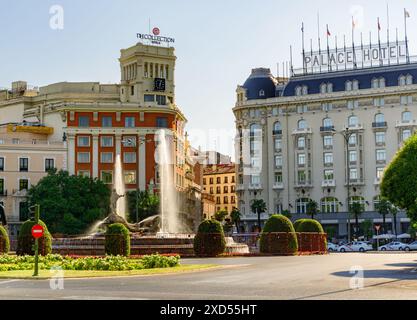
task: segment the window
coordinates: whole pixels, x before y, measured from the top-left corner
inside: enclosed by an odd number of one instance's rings
[[[27,158],[19,158],[19,171],[22,172],[27,172],[28,170],[28,163],[29,159]]]
[[[89,121],[90,123],[90,118],[87,116],[79,116],[78,119],[78,126],[81,127],[88,127],[90,126]]]
[[[274,178],[275,183],[282,183],[283,179],[282,178],[282,174],[280,171],[279,173],[275,173]]]
[[[307,205],[311,200],[308,198],[301,198],[296,200],[296,209],[297,213],[303,214],[307,213]]]
[[[55,168],[54,159],[46,158],[45,161],[45,170],[46,172],[50,170]]]
[[[376,151],[376,160],[379,161],[386,161],[386,150],[384,149],[379,149],[377,150]]]
[[[136,184],[136,171],[125,171],[124,174],[124,180],[125,184]]]
[[[251,184],[256,185],[260,184],[261,180],[260,181],[260,176],[258,175],[251,175]]]
[[[221,183],[221,178],[219,177],[216,178],[216,183],[219,184]]]
[[[158,105],[166,105],[166,96],[162,95],[156,95],[156,100]]]
[[[264,97],[265,95],[265,91],[261,89],[260,91],[259,89],[259,95],[260,97]]]
[[[277,168],[282,167],[283,162],[282,157],[283,156],[275,156],[275,167]]]
[[[334,171],[332,170],[324,170],[324,180],[333,180],[334,178]]]
[[[223,191],[223,193],[228,193],[228,186],[224,186]]]
[[[406,75],[408,76],[401,75],[398,82],[399,86],[401,86],[412,85],[413,83],[413,77],[410,75]]]
[[[297,147],[300,149],[304,149],[305,147],[305,137],[299,137],[297,140]]]
[[[339,203],[336,197],[326,197],[321,199],[321,212],[324,213],[337,213],[339,210]]]
[[[126,147],[136,147],[136,137],[134,136],[124,136],[122,142],[123,146]]]
[[[145,94],[144,97],[144,101],[147,102],[154,102],[155,100],[155,96],[153,95]]]
[[[385,121],[384,114],[380,113],[379,113],[375,115],[375,122],[378,124],[384,123]]]
[[[359,108],[359,101],[357,100],[348,100],[347,104],[347,108],[351,110]]]
[[[352,196],[351,198],[350,196],[349,203],[349,207],[354,203],[359,203],[361,205],[362,209],[363,212],[365,209],[365,199],[363,197],[359,196]]]
[[[412,134],[410,129],[405,129],[401,131],[403,132],[402,133],[401,135],[402,141],[406,141],[409,137],[411,137]]]
[[[0,195],[5,195],[5,191],[4,187],[5,187],[4,183],[4,179],[0,179]]]
[[[235,201],[235,196],[231,196],[231,203],[234,204],[235,204],[236,200]]]
[[[381,180],[383,175],[384,169],[383,167],[377,167],[376,170],[376,178],[379,180]]]
[[[356,127],[358,124],[358,117],[356,116],[350,116],[348,119],[348,126],[351,127]]]
[[[407,123],[411,122],[411,118],[412,118],[411,112],[407,111],[406,111],[402,113],[402,122]]]
[[[306,175],[305,171],[298,171],[297,174],[297,180],[299,184],[304,184],[306,181]]]
[[[28,203],[26,201],[23,201],[19,202],[19,220],[23,222],[29,219],[29,210]]]
[[[403,105],[408,105],[413,103],[413,97],[410,95],[402,95],[400,98],[400,104]]]
[[[275,143],[275,150],[278,151],[282,149],[282,140],[278,138],[275,138],[274,142],[275,141],[274,145]]]
[[[123,155],[124,161],[122,162],[127,163],[136,163],[136,152],[124,152]]]
[[[156,127],[161,128],[168,128],[168,119],[165,117],[157,117],[156,122]]]
[[[273,134],[273,135],[282,134],[282,130],[281,123],[278,121],[274,123]]]
[[[349,151],[349,161],[352,162],[356,162],[357,160],[357,151]]]
[[[333,164],[333,153],[324,153],[324,164],[329,165]]]
[[[213,187],[210,187],[210,194],[214,194],[214,190]]]
[[[222,187],[218,186],[216,188],[216,193],[219,194],[221,193],[221,188]]]
[[[132,97],[134,95],[135,91],[135,86],[131,86],[130,89],[131,87],[131,93],[130,93]]]
[[[77,139],[77,146],[80,147],[89,147],[90,145],[90,137],[88,136],[78,136]]]
[[[328,93],[332,93],[333,91],[333,84],[331,83],[325,83],[321,84],[320,88],[320,92],[323,94]]]
[[[79,170],[77,174],[80,176],[85,177],[90,177],[90,171],[88,170]]]
[[[413,83],[413,76],[411,75],[407,75],[406,80],[406,84],[408,85],[412,85]]]
[[[111,171],[101,171],[101,179],[104,184],[112,184],[113,182],[113,172]]]
[[[101,136],[100,140],[101,146],[102,147],[113,147],[113,137],[111,136]]]
[[[380,78],[374,78],[372,81],[372,88],[384,88],[386,84],[385,80],[386,79],[382,77]]]
[[[359,90],[359,81],[357,80],[353,80],[353,90]]]
[[[385,101],[384,98],[374,98],[373,101],[374,106],[376,107],[383,106],[385,105]]]
[[[298,105],[297,108],[297,113],[304,113],[308,111],[308,106],[306,105]]]
[[[103,116],[102,119],[102,127],[112,127],[112,117],[108,116]]]
[[[135,127],[135,117],[130,116],[125,118],[125,127],[127,128],[131,128]]]
[[[323,138],[323,143],[325,147],[331,147],[333,144],[333,136],[329,135],[325,136]]]
[[[29,182],[28,179],[19,179],[19,191],[28,190],[29,186]]]
[[[298,121],[298,129],[306,129],[307,125],[307,124],[306,120],[302,120],[304,119]]]
[[[358,179],[358,172],[356,168],[352,168],[351,167],[349,176],[351,180],[355,180]]]
[[[227,204],[228,204],[228,197],[226,196],[225,195],[223,200],[225,201],[222,203]]]
[[[228,176],[224,177],[224,183],[228,183],[228,177],[226,177]]]
[[[298,154],[298,165],[305,165],[305,154]]]
[[[323,127],[326,128],[332,128],[333,126],[332,120],[330,118],[327,118],[323,119]]]
[[[307,86],[303,86],[302,89],[302,95],[307,95],[308,93],[308,87]]]
[[[351,146],[355,146],[357,143],[357,135],[355,134],[351,134],[349,138],[349,145]]]
[[[353,90],[353,86],[351,81],[347,81],[345,84],[345,90],[347,91],[351,91]]]
[[[4,171],[5,164],[4,157],[0,157],[0,171]]]
[[[376,132],[375,135],[375,140],[376,144],[385,144],[385,132]]]
[[[111,152],[101,152],[100,157],[100,162],[103,163],[113,163],[113,153]]]
[[[88,152],[78,152],[77,155],[77,162],[80,163],[90,163],[90,153]]]
[[[213,184],[213,180],[214,182],[213,178],[210,178],[209,182],[210,180],[210,184]]]
[[[302,94],[302,88],[298,86],[295,88],[295,95],[297,96],[301,96]]]

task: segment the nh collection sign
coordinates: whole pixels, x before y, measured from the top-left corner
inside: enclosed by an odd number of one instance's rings
[[[137,33],[137,38],[150,41],[150,43],[160,45],[162,42],[167,43],[174,43],[175,41],[175,39],[170,37],[160,36],[160,29],[156,27],[152,29],[152,34],[145,34]]]
[[[304,59],[304,67],[307,72],[311,72],[326,71],[327,69],[338,70],[349,69],[382,65],[406,63],[407,61],[407,52],[406,41],[395,43],[384,43],[380,45],[354,46],[354,47],[333,49],[329,50],[324,50],[312,52],[305,52]]]

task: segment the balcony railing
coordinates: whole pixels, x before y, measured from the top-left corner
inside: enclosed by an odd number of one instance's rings
[[[335,187],[336,185],[336,183],[334,179],[325,179],[327,180],[323,180],[322,183],[322,187]]]
[[[387,126],[387,122],[373,122],[372,125],[373,128],[386,128]]]
[[[260,183],[256,183],[254,184],[250,184],[248,188],[250,190],[258,190],[262,189],[262,187]]]
[[[244,184],[237,184],[236,189],[238,191],[246,190],[245,189]]]
[[[280,190],[284,189],[284,186],[283,182],[275,182],[273,185],[273,189],[276,190]]]
[[[282,130],[274,130],[272,131],[273,135],[281,135],[282,134]]]
[[[335,131],[334,126],[321,126],[320,129],[321,132],[331,132]]]
[[[297,128],[299,129],[294,129],[292,133],[293,135],[302,134],[310,134],[312,133],[312,129],[310,128]]]
[[[417,121],[415,120],[404,121],[400,120],[402,121],[396,121],[396,127],[414,126],[416,126],[417,125]]]

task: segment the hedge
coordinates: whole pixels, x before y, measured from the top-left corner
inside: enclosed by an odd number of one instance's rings
[[[18,241],[16,253],[18,255],[34,255],[34,248],[35,240],[32,235],[32,228],[36,223],[32,220],[28,220],[22,224],[19,233],[18,237]],[[43,221],[39,220],[38,224],[42,226],[44,230],[44,235],[38,240],[39,246],[39,251],[38,251],[40,255],[49,255],[52,251],[52,237],[49,232],[47,227]]]
[[[293,224],[293,225],[295,232],[299,232],[298,231],[300,224],[306,219],[300,219],[296,220]]]
[[[0,226],[0,254],[6,254],[9,252],[10,248],[10,242],[8,234],[6,229],[1,225]]]
[[[319,252],[323,252],[327,251],[327,237],[321,224],[317,220],[311,219],[302,219],[298,225],[296,230],[299,234],[298,238],[299,246],[299,250],[302,251]],[[317,235],[309,235],[306,233],[314,233]]]
[[[212,219],[203,221],[199,226],[198,231],[194,239],[194,251],[197,256],[216,256],[223,253],[226,247],[226,243],[223,229],[221,224],[217,221]]]
[[[108,226],[105,236],[105,252],[107,255],[111,255],[118,256],[116,255],[126,256],[130,256],[130,235],[129,231],[126,226],[120,223],[116,223]]]
[[[282,215],[272,215],[267,221],[262,231],[260,239],[260,252],[265,253],[283,255],[293,255],[297,253],[298,248],[297,237],[292,224],[290,220],[286,217]]]

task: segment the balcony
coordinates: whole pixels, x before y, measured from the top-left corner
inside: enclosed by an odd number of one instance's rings
[[[274,135],[282,135],[282,130],[273,130],[272,133]]]
[[[372,124],[372,128],[387,128],[387,122],[373,122]]]
[[[412,120],[408,121],[396,121],[396,127],[406,127],[415,126],[417,125],[417,121],[415,120]]]
[[[363,125],[361,124],[351,124],[347,125],[347,128],[351,131],[359,130],[363,130]]]
[[[364,185],[365,184],[363,179],[354,178],[356,179],[351,178],[349,181],[350,186],[360,185]],[[345,185],[347,186],[347,181]]]
[[[335,131],[334,126],[321,126],[320,128],[320,132],[333,132]]]
[[[323,188],[328,187],[335,187],[336,185],[335,180],[333,179],[327,179],[322,181],[322,186]]]
[[[294,187],[297,188],[312,188],[313,186],[311,182],[312,181],[298,181],[296,182]]]
[[[312,129],[310,128],[297,128],[299,129],[294,129],[292,133],[294,135],[306,134],[310,134],[312,133]]]
[[[284,185],[283,182],[275,182],[273,185],[273,189],[276,190],[282,190],[284,189]]]
[[[262,189],[262,185],[259,183],[255,183],[253,184],[249,184],[249,185],[248,189],[251,190],[260,190]]]
[[[244,184],[237,184],[236,189],[237,191],[241,191],[245,190],[245,188]]]

